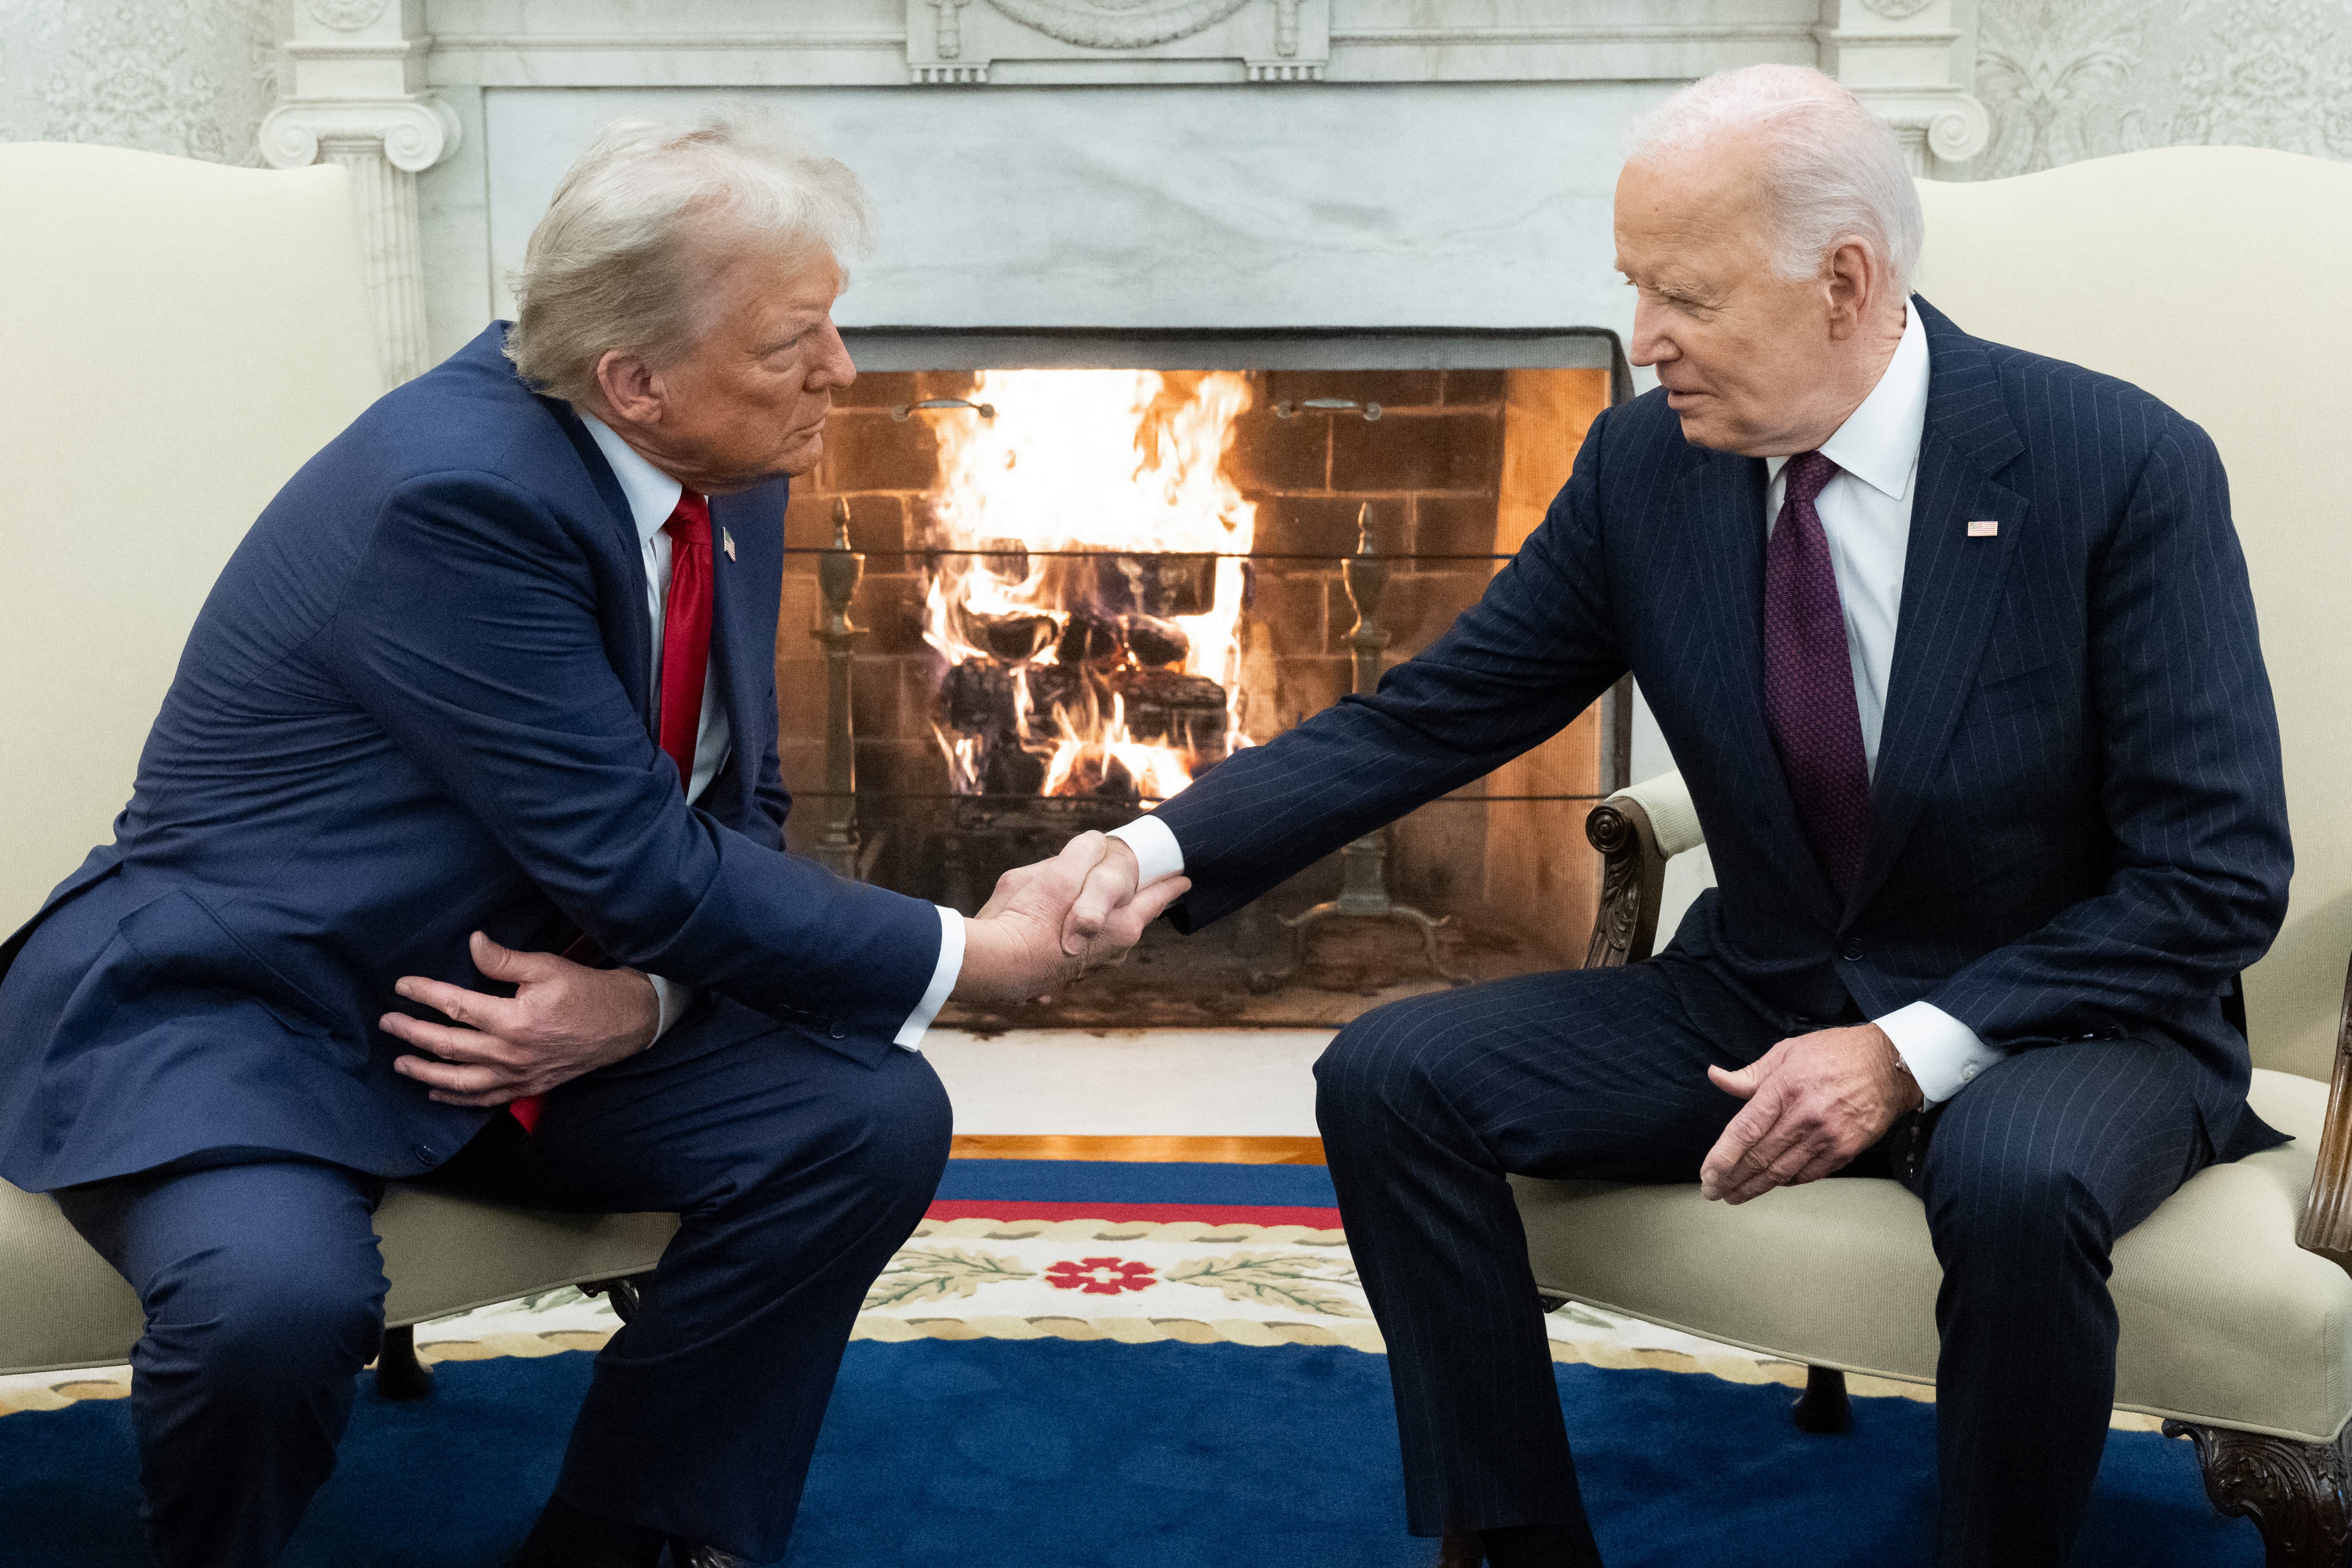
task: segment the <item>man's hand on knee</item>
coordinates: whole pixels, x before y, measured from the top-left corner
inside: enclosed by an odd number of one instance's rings
[[[399,1057],[394,1069],[426,1085],[436,1102],[488,1108],[551,1089],[562,1082],[634,1054],[653,1041],[659,1026],[659,1005],[651,981],[637,970],[596,970],[550,953],[509,951],[477,931],[470,939],[474,963],[484,976],[518,986],[509,999],[423,977],[404,977],[394,988],[402,997],[431,1006],[453,1021],[444,1026],[390,1012],[379,1021],[383,1029],[426,1055]]]
[[[1738,1205],[1778,1186],[1800,1184],[1832,1174],[1885,1135],[1898,1115],[1920,1106],[1922,1095],[1887,1036],[1874,1023],[1820,1031],[1782,1040],[1750,1066],[1734,1072],[1710,1066],[1708,1075],[1717,1087],[1748,1102],[1724,1131],[1701,1165],[1702,1194]]]

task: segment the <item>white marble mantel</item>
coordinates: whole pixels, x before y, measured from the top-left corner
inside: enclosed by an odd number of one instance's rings
[[[601,123],[624,113],[688,118],[718,99],[753,99],[783,112],[859,171],[876,195],[881,232],[841,310],[845,321],[970,325],[1595,325],[1622,329],[1629,312],[1608,258],[1608,201],[1624,120],[1675,85],[1713,70],[1764,59],[1818,65],[1840,77],[1895,125],[1922,174],[1957,175],[1984,142],[1984,114],[1961,84],[1973,80],[1975,0],[293,0],[280,161],[299,161],[305,127],[346,161],[379,136],[386,171],[364,188],[391,380],[450,351],[509,303],[503,282],[558,174]],[[394,134],[425,112],[444,131],[420,163],[418,138]]]

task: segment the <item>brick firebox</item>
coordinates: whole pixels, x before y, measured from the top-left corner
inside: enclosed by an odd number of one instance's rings
[[[1347,637],[1354,620],[1339,566],[1357,547],[1359,509],[1371,501],[1392,574],[1382,611],[1391,664],[1428,646],[1478,595],[1497,563],[1535,525],[1610,388],[1605,371],[1453,370],[1255,372],[1253,406],[1238,419],[1225,471],[1257,510],[1243,679],[1274,693],[1271,722],[1253,721],[1258,742],[1334,702],[1349,685]],[[807,552],[830,543],[835,502],[848,502],[852,546],[866,554],[866,573],[850,614],[860,630],[853,701],[861,827],[867,834],[934,818],[950,780],[930,725],[942,664],[922,637],[925,557],[908,552],[929,540],[928,493],[938,480],[934,420],[971,415],[891,412],[926,398],[970,396],[974,378],[964,372],[867,373],[837,398],[821,467],[796,485],[786,520],[787,546]],[[1486,803],[1486,795],[1593,795],[1602,763],[1598,726],[1591,713],[1565,734],[1455,798],[1417,811],[1396,832],[1391,885],[1397,896],[1462,912],[1484,910],[1528,931],[1537,954],[1556,961],[1580,946],[1597,889],[1593,859],[1582,843],[1580,801]],[[792,820],[794,848],[808,847],[823,812],[824,712],[814,553],[789,554],[776,666],[784,779],[804,803]],[[1297,407],[1312,398],[1381,405],[1381,417]],[[1321,894],[1310,872],[1292,902]]]

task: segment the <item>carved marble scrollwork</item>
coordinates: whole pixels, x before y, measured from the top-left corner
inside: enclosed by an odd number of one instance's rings
[[[929,0],[937,11],[935,45],[938,55],[942,60],[954,60],[961,55],[961,25],[960,12],[971,0]]]
[[[386,9],[388,0],[307,0],[307,10],[313,19],[340,31],[353,32],[366,28],[376,22]]]
[[[1066,43],[1090,48],[1133,49],[1171,42],[1202,31],[1239,12],[1250,0],[990,0],[996,9],[1025,26]]]
[[[456,149],[462,132],[454,112],[436,100],[415,99],[381,102],[333,103],[283,102],[264,119],[259,140],[265,158],[279,169],[306,166],[319,158],[322,143],[357,140],[380,145],[383,157],[398,170],[413,174],[436,165]]]
[[[1913,174],[1927,174],[1927,153],[1949,163],[1964,163],[1983,150],[1990,134],[1988,116],[1982,104],[1971,96],[1951,89],[1898,91],[1863,88],[1856,94],[1872,110],[1894,127]]]
[[[1024,80],[1097,84],[1130,83],[1165,84],[1170,63],[1183,62],[1187,80],[1289,82],[1322,80],[1329,62],[1330,0],[907,0],[907,67],[910,82],[928,85],[984,85],[998,61],[1016,65]]]
[[[2209,1500],[2220,1513],[2252,1520],[2264,1540],[2266,1568],[2342,1568],[2352,1547],[2352,1502],[2347,1502],[2347,1458],[2343,1438],[2329,1444],[2315,1444],[2245,1432],[2167,1420],[2163,1428],[2166,1436],[2188,1436],[2195,1444]]]

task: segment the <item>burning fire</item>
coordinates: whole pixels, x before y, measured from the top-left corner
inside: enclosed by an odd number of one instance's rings
[[[982,373],[971,401],[993,406],[993,418],[963,409],[937,417],[940,482],[931,496],[937,544],[958,552],[940,555],[929,588],[925,637],[950,662],[935,727],[957,793],[1170,797],[1206,766],[1244,744],[1240,670],[1244,563],[1226,556],[1251,549],[1255,510],[1221,470],[1237,417],[1253,401],[1246,379],[1232,374],[1169,374],[1136,370],[1028,370]]]

